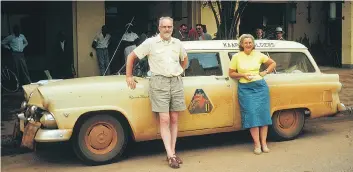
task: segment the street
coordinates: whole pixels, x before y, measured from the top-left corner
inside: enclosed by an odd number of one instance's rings
[[[268,142],[271,152],[267,154],[256,155],[252,153],[253,146],[249,133],[245,131],[203,136],[185,138],[179,139],[177,146],[178,152],[185,162],[178,171],[238,171],[242,172],[263,171],[300,172],[353,172],[353,115],[343,115],[341,116],[324,118],[307,121],[303,132],[297,139],[283,142]],[[167,164],[163,147],[161,140],[156,141],[137,143],[131,149],[125,158],[118,162],[100,166],[84,166],[75,156],[68,144],[47,145],[37,152],[10,156],[2,156],[2,171],[63,171],[67,172],[72,171],[124,171],[128,172],[145,171],[173,171]]]

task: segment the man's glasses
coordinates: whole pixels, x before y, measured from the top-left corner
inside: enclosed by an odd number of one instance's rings
[[[196,28],[196,30],[201,30],[201,28]]]
[[[166,28],[170,29],[174,27],[173,26],[158,26],[164,29],[168,29]]]

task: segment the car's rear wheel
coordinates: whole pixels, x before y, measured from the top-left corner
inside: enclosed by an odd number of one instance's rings
[[[120,121],[113,117],[109,115],[97,115],[87,119],[78,129],[77,133],[74,137],[73,144],[74,149],[77,156],[86,163],[94,165],[106,163],[117,158],[121,156],[126,146],[127,142],[127,134],[124,130],[123,126]]]
[[[289,110],[285,110],[277,111],[272,117],[272,119],[273,123],[270,129],[270,135],[272,139],[280,141],[287,140],[291,140],[297,137],[301,132],[304,126],[305,120],[304,112],[303,110],[295,109],[287,109]]]

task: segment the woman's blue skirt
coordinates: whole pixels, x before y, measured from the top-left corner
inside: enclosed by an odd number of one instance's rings
[[[248,83],[238,83],[238,98],[242,120],[242,127],[245,129],[262,126],[272,125],[272,122],[270,114],[270,104],[269,89],[267,84],[265,80],[261,79],[262,80],[255,81]]]

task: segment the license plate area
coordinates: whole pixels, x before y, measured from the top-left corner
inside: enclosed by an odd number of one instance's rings
[[[25,128],[23,134],[21,145],[21,147],[25,147],[30,149],[33,150],[34,148],[34,139],[37,132],[40,128],[41,127],[41,123],[39,122],[28,122],[28,123]]]

